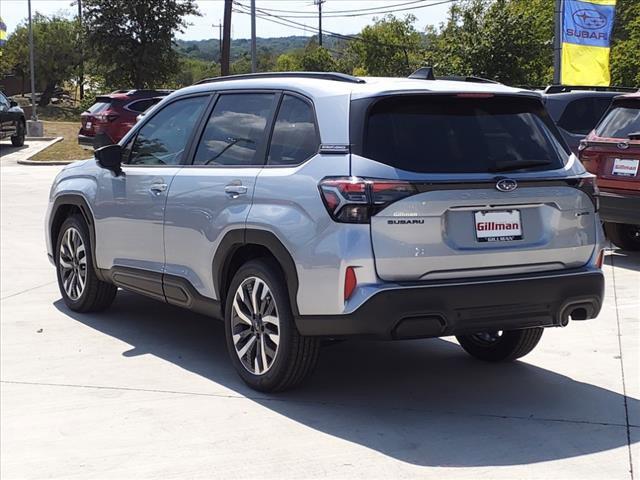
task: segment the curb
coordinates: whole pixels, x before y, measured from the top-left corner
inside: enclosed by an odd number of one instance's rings
[[[27,160],[17,160],[17,163],[23,165],[40,165],[44,166],[51,165],[67,165],[71,163],[73,163],[80,160],[55,161],[41,161],[31,160],[25,159]]]
[[[47,142],[45,145],[40,146],[30,155],[29,159],[18,159],[16,162],[22,165],[65,165],[74,161],[41,161],[29,160],[34,156],[51,146],[63,140],[63,137],[26,137],[26,140],[41,140]]]

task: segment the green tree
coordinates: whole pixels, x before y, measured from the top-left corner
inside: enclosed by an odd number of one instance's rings
[[[46,16],[37,13],[33,18],[33,26],[35,65],[35,73],[38,83],[45,86],[40,98],[39,104],[44,107],[49,103],[56,86],[73,78],[81,58],[77,48],[79,33],[78,22],[58,16]],[[3,70],[11,70],[24,77],[30,76],[28,29],[27,23],[23,21],[9,37],[3,51]]]
[[[640,3],[636,0],[618,0],[617,5],[617,16],[613,34],[613,38],[611,54],[611,69],[612,85],[631,86],[640,87]]]
[[[315,42],[311,42],[306,48],[300,59],[300,66],[303,71],[314,71],[321,72],[334,71],[338,68],[336,62],[329,51],[323,47],[318,46]]]
[[[427,62],[436,68],[436,73],[442,75],[476,75],[515,85],[543,85],[550,82],[552,74],[553,4],[554,0],[467,0],[451,6],[446,24],[437,31],[431,30],[427,32]]]
[[[178,54],[175,49],[175,34],[183,32],[188,25],[185,18],[189,15],[200,15],[194,0],[83,0],[86,47],[100,69],[108,85],[120,88],[146,88],[162,86],[176,73],[180,65]]]
[[[363,29],[357,39],[350,42],[346,52],[347,58],[344,69],[353,69],[358,68],[374,76],[407,76],[420,66],[424,60],[423,38],[414,26],[416,18],[412,15],[407,15],[403,20],[390,15],[380,19],[376,19],[373,25],[367,26]]]
[[[289,53],[279,55],[277,59],[276,58],[275,70],[281,72],[297,71],[301,70],[300,61],[299,56]]]

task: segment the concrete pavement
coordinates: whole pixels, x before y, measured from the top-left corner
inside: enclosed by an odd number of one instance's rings
[[[2,140],[0,143],[0,164],[5,165],[15,165],[20,161],[26,161],[41,151],[63,139],[62,137],[57,137],[53,138],[27,138],[24,145],[20,147],[14,147],[9,139]]]
[[[1,276],[0,280],[0,475],[3,479],[54,478],[378,478],[631,479],[640,475],[640,255],[617,251],[606,257],[607,299],[600,318],[546,331],[538,348],[522,361],[507,365],[486,365],[469,358],[450,338],[391,343],[348,341],[324,348],[318,369],[308,384],[296,391],[275,395],[261,395],[246,388],[232,369],[225,350],[222,323],[122,291],[110,311],[81,316],[66,309],[57,290],[54,271],[45,254],[42,226],[50,182],[59,168],[0,165]]]

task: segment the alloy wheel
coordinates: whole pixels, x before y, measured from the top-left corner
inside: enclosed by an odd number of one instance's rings
[[[234,295],[231,316],[232,337],[235,351],[245,369],[255,375],[263,375],[272,367],[278,352],[280,340],[280,325],[278,313],[274,298],[267,284],[260,278],[253,276],[245,279],[239,286]]]
[[[503,334],[503,331],[492,331],[490,332],[482,332],[471,335],[471,337],[474,341],[480,345],[488,346],[497,343],[501,338]]]
[[[79,231],[73,227],[69,227],[64,234],[60,246],[59,259],[58,259],[61,281],[66,294],[71,300],[76,301],[82,296],[86,285],[87,275],[87,259],[85,246]]]

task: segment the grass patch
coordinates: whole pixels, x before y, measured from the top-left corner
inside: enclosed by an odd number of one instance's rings
[[[62,136],[63,140],[36,154],[31,160],[48,161],[54,160],[58,161],[63,160],[78,160],[90,158],[92,156],[92,152],[79,146],[77,137],[80,126],[80,122],[56,122],[44,121],[44,135],[48,137],[57,137]]]

